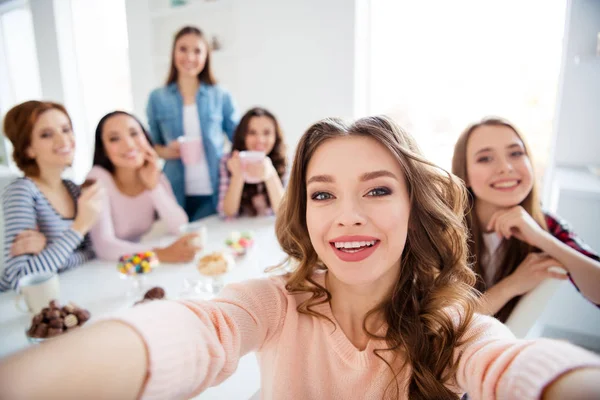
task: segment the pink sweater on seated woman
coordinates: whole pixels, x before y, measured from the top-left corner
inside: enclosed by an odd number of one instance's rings
[[[298,304],[308,298],[307,294],[288,294],[282,277],[229,285],[215,301],[157,301],[128,310],[112,318],[130,325],[141,335],[147,346],[149,362],[147,380],[141,397],[145,399],[170,399],[189,398],[223,381],[235,371],[240,357],[252,351],[257,352],[261,370],[261,399],[381,399],[392,378],[389,367],[373,353],[374,349],[387,347],[384,342],[371,340],[364,351],[357,350],[346,337],[339,326],[334,327],[328,320],[297,313]],[[453,390],[458,393],[468,392],[471,399],[538,399],[544,387],[566,371],[587,366],[600,367],[600,358],[571,344],[545,339],[537,341],[517,340],[506,327],[493,318],[476,315],[467,336],[475,339],[455,350],[461,357]],[[329,302],[313,308],[334,321]],[[402,400],[407,398],[406,388],[402,386],[408,375],[408,368],[399,375]],[[404,361],[400,355],[394,362],[387,358],[397,368]],[[324,274],[318,274],[313,278],[324,285]],[[391,384],[387,394],[391,398],[395,393],[395,385]]]
[[[111,174],[102,167],[94,166],[88,175],[88,179],[95,179],[104,189],[106,195],[102,210],[97,222],[90,233],[94,251],[99,258],[107,260],[116,260],[123,255],[149,250],[149,245],[139,243],[140,238],[151,229],[157,217],[166,221],[169,233],[174,235],[179,233],[179,227],[188,222],[187,214],[178,204],[175,198],[171,187],[166,177],[162,175],[158,184],[153,190],[147,190],[136,196],[128,196],[119,191]]]

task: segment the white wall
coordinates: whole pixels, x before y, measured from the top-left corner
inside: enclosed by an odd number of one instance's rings
[[[164,83],[167,73],[173,35],[182,25],[191,24],[198,26],[211,36],[216,33],[222,43],[223,49],[213,53],[215,75],[222,85],[231,91],[239,106],[241,113],[255,105],[261,105],[273,111],[281,122],[291,149],[304,131],[310,124],[324,117],[333,116],[354,117],[355,57],[355,0],[330,0],[325,2],[317,0],[220,0],[212,2],[191,1],[191,5],[182,8],[168,9],[164,0],[127,0],[127,13],[130,47],[130,60],[135,113],[144,116],[147,97],[152,89]]]

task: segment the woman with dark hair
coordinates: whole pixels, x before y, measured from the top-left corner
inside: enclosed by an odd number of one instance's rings
[[[158,158],[152,147],[151,141],[145,129],[136,117],[123,111],[114,111],[101,118],[95,133],[95,149],[93,167],[87,178],[97,180],[106,192],[101,216],[91,231],[93,246],[99,258],[116,261],[120,256],[148,250],[148,246],[139,242],[140,238],[149,231],[157,217],[165,221],[171,234],[178,234],[180,226],[188,221],[185,213],[176,201],[169,183],[158,167]],[[193,258],[197,249],[192,244],[193,236],[185,235],[167,247],[154,249],[160,261],[167,262],[186,262]]]
[[[155,89],[151,94],[147,106],[147,114],[150,131],[158,155],[165,160],[164,171],[172,186],[178,203],[183,207],[191,221],[216,213],[218,199],[219,179],[219,163],[222,156],[225,134],[231,140],[238,121],[235,105],[229,93],[217,84],[211,69],[211,51],[210,46],[203,33],[197,27],[187,26],[177,32],[174,39],[171,55],[171,64],[166,86]],[[193,153],[195,157],[186,157],[184,152]]]
[[[71,120],[65,108],[61,105],[53,102],[27,101],[12,108],[4,117],[4,133],[13,145],[13,158],[18,168],[24,173],[24,177],[17,179],[8,185],[2,196],[5,226],[4,251],[6,266],[0,278],[0,291],[15,289],[20,278],[26,275],[50,272],[60,272],[79,266],[94,256],[88,232],[95,222],[101,207],[101,190],[96,184],[83,190],[70,180],[62,179],[61,175],[73,162],[75,143]]]
[[[249,110],[242,118],[235,132],[233,140],[232,153],[221,159],[219,200],[218,209],[220,216],[231,217],[239,215],[247,215],[251,216],[271,214],[277,210],[284,191],[283,187],[286,180],[286,147],[281,129],[274,115],[264,108],[256,107]],[[243,154],[249,151],[258,158],[254,160],[245,159]]]
[[[459,137],[454,150],[452,172],[465,182],[471,194],[465,217],[466,224],[470,231],[470,252],[475,257],[473,266],[479,277],[476,288],[485,294],[481,311],[495,316],[503,322],[507,320],[520,298],[540,284],[545,279],[570,279],[590,301],[600,305],[600,257],[580,240],[560,218],[542,210],[537,194],[538,190],[532,165],[531,154],[523,137],[510,122],[498,118],[488,118],[469,126]],[[567,274],[557,271],[556,267],[563,267]]]

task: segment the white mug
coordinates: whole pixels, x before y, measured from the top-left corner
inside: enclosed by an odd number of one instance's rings
[[[204,250],[206,246],[207,238],[207,227],[204,223],[198,222],[194,222],[180,226],[180,233],[185,234],[194,233],[198,235],[198,237],[194,239],[192,244],[195,246],[200,247]]]
[[[266,156],[264,152],[256,151],[241,151],[239,154],[242,166],[253,163],[261,163]],[[254,184],[259,183],[262,181],[249,176],[244,172],[244,178],[246,183],[250,183]]]
[[[59,300],[60,290],[58,275],[54,273],[42,273],[36,274],[26,275],[19,279],[17,289],[16,305],[19,310],[36,314],[40,312],[43,308],[48,307],[50,300]],[[26,309],[22,303],[22,299],[25,299]]]

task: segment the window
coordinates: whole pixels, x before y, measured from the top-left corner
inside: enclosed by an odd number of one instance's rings
[[[28,100],[41,97],[41,86],[31,12],[27,4],[18,4],[14,7],[5,7],[4,12],[0,8],[0,115],[4,115],[10,108],[19,103]],[[0,140],[0,164],[12,165],[12,158],[7,156],[13,152],[9,140]]]
[[[455,139],[468,124],[491,114],[511,120],[524,135],[533,150],[539,173],[546,163],[552,135],[556,96],[562,51],[562,41],[566,5],[566,1],[548,2],[540,0],[483,2],[475,0],[437,1],[418,1],[371,0],[370,13],[369,114],[386,113],[398,121],[414,135],[425,154],[437,164],[449,169]]]

